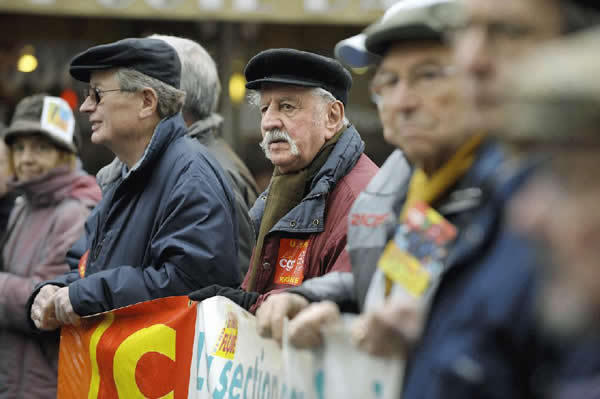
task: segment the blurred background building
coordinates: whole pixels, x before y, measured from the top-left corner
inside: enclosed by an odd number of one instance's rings
[[[94,45],[115,41],[127,37],[139,37],[156,33],[182,36],[198,41],[208,50],[217,63],[223,89],[219,112],[225,117],[223,135],[248,165],[263,188],[271,174],[271,166],[257,146],[260,140],[259,113],[245,102],[243,69],[249,58],[265,48],[291,47],[332,56],[335,43],[358,32],[381,15],[385,9],[398,0],[0,0],[0,122],[9,123],[15,105],[23,97],[40,91],[64,97],[76,110],[82,100],[82,85],[68,75],[68,64],[73,55]],[[383,142],[380,123],[369,97],[368,84],[372,71],[354,70],[354,84],[347,109],[348,117],[357,127],[366,143],[367,154],[380,165],[392,150]],[[91,144],[89,140],[90,132],[85,115],[79,115],[80,128],[81,156],[85,169],[93,173],[112,159],[112,154],[102,147]]]

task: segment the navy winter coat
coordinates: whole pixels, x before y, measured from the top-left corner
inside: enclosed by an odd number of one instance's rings
[[[201,144],[185,135],[187,131],[183,118],[178,114],[160,122],[143,157],[128,173],[117,159],[97,176],[103,192],[103,198],[85,224],[85,236],[69,251],[68,258],[72,271],[45,284],[69,285],[69,296],[75,312],[80,315],[89,315],[160,297],[183,295],[209,285],[238,286],[242,277],[238,265],[238,238],[233,195],[222,170]]]

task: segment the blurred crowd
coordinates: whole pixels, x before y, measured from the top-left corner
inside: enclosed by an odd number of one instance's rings
[[[0,144],[0,398],[55,398],[60,326],[80,323],[80,318],[156,298],[185,294],[197,302],[220,294],[256,315],[260,335],[282,342],[285,318],[290,342],[299,348],[316,349],[323,343],[322,330],[348,312],[357,314],[350,331],[355,346],[373,355],[393,359],[404,366],[402,399],[465,398],[600,398],[600,221],[595,208],[600,202],[600,185],[594,168],[600,165],[600,80],[600,4],[591,0],[399,0],[363,32],[337,43],[333,58],[292,48],[267,49],[254,56],[244,68],[249,101],[260,115],[261,149],[275,168],[267,189],[261,194],[249,170],[221,136],[223,117],[216,112],[221,90],[216,63],[200,44],[185,38],[160,35],[126,39],[89,48],[70,60],[70,75],[89,86],[79,110],[72,110],[63,99],[40,93],[21,99]],[[353,69],[372,67],[370,94],[383,127],[383,138],[395,150],[379,169],[365,153],[360,133],[346,115]],[[93,178],[82,169],[75,140],[76,122],[73,111],[88,115],[94,143],[107,147],[116,157]]]

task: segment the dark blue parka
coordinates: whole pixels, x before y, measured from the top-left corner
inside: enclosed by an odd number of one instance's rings
[[[72,271],[46,284],[68,285],[70,299],[75,312],[80,315],[89,315],[160,297],[185,295],[194,290],[213,284],[236,286],[240,284],[241,276],[238,265],[237,226],[233,196],[222,170],[201,144],[186,136],[186,127],[181,114],[160,121],[142,159],[128,173],[117,159],[98,174],[98,179],[103,191],[103,198],[85,224],[85,236],[77,242],[67,255]],[[79,259],[88,250],[86,263]]]
[[[497,146],[489,144],[483,147],[475,164],[452,192],[465,194],[465,204],[469,203],[469,190],[479,189],[479,199],[471,209],[448,212],[446,217],[459,228],[459,235],[449,255],[447,269],[433,298],[427,325],[421,340],[409,358],[405,376],[403,397],[412,399],[449,398],[497,399],[508,398],[532,399],[540,396],[548,384],[551,365],[555,355],[539,330],[535,319],[536,272],[535,268],[538,260],[534,247],[522,236],[511,230],[507,223],[505,211],[510,200],[530,174],[528,169],[502,175],[506,171],[504,155]],[[450,211],[453,198],[449,198],[444,208]]]

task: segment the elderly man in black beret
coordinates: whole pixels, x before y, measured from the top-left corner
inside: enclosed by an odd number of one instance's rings
[[[215,295],[225,295],[253,313],[270,294],[300,285],[303,281],[334,271],[350,271],[349,257],[345,251],[348,213],[355,198],[377,171],[376,165],[363,153],[364,144],[356,130],[345,117],[345,107],[352,81],[350,75],[337,60],[319,55],[293,49],[271,49],[262,52],[251,59],[245,69],[247,88],[254,90],[251,99],[261,113],[262,150],[275,167],[269,187],[259,198],[250,212],[257,234],[257,243],[241,290],[233,290],[216,286],[207,288],[191,295],[192,299],[200,300]]]
[[[525,162],[529,159],[544,159],[538,171],[527,183],[513,200],[509,215],[512,222],[521,231],[534,238],[542,249],[544,261],[539,270],[540,278],[537,300],[539,321],[548,334],[561,342],[576,343],[576,348],[570,348],[570,355],[563,374],[569,376],[576,372],[577,379],[569,378],[559,381],[553,399],[598,398],[600,393],[600,358],[598,351],[600,340],[600,246],[600,213],[596,210],[600,199],[600,183],[597,176],[600,168],[600,81],[591,78],[600,69],[600,59],[597,52],[600,41],[600,29],[596,29],[551,42],[531,52],[513,68],[504,80],[500,109],[505,116],[498,126],[498,134],[521,161]]]
[[[103,192],[103,198],[86,222],[85,235],[71,250],[68,256],[72,271],[58,278],[38,285],[30,299],[30,316],[36,327],[43,330],[51,330],[66,324],[76,323],[80,317],[166,296],[185,295],[194,290],[211,284],[238,285],[241,277],[237,261],[238,248],[234,198],[223,172],[202,146],[186,135],[187,129],[180,111],[186,94],[179,89],[181,65],[175,49],[162,40],[145,38],[122,40],[114,43],[93,47],[78,55],[71,61],[70,72],[75,79],[89,83],[86,99],[79,109],[88,114],[92,128],[92,142],[104,145],[116,154],[116,160],[98,173],[98,180]]]

